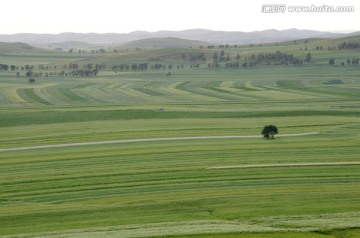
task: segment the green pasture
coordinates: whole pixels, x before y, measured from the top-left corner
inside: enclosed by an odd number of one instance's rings
[[[256,238],[294,237],[298,238],[359,237],[360,217],[360,164],[360,113],[360,71],[358,66],[328,66],[326,58],[336,56],[339,60],[359,55],[358,51],[324,52],[313,51],[313,62],[299,66],[260,67],[233,69],[210,69],[204,64],[198,69],[191,69],[187,63],[183,69],[172,68],[172,76],[166,77],[167,71],[123,72],[101,71],[97,77],[38,77],[32,85],[24,76],[16,77],[15,72],[0,71],[0,237],[91,237],[121,237]],[[90,63],[119,63],[146,62],[151,59],[174,64],[185,63],[177,57],[184,51],[191,53],[200,49],[147,49],[140,52],[133,51],[100,55],[47,52],[37,52],[21,57],[19,53],[0,55],[0,61],[12,62],[23,65],[33,62],[54,65],[73,62]],[[290,137],[280,137],[273,140],[258,138],[196,139],[70,146],[59,148],[22,148],[24,147],[134,139],[245,135],[260,135],[263,125],[276,124],[281,134],[293,134],[315,132],[319,134]],[[278,45],[246,46],[224,49],[235,56],[238,50],[248,56],[264,47],[272,52],[278,48],[291,51],[300,56],[305,53],[289,42]],[[212,167],[264,164],[264,167],[216,169]],[[280,166],[266,167],[267,163]],[[210,55],[216,50],[209,50],[206,54]],[[299,166],[283,166],[287,164],[294,164]]]
[[[359,214],[359,165],[340,165],[230,169],[208,169],[215,166],[277,163],[347,162],[358,161],[360,138],[358,134],[359,120],[355,117],[316,117],[312,120],[306,117],[273,118],[285,132],[321,131],[319,135],[287,138],[279,138],[273,141],[265,141],[261,139],[240,139],[172,141],[103,145],[1,152],[1,213],[2,235],[18,234],[22,237],[35,232],[42,237],[53,236],[53,232],[60,237],[95,234],[99,231],[102,236],[115,237],[134,226],[135,233],[127,231],[128,237],[138,233],[143,236],[184,234],[240,232],[323,232],[334,229],[357,227]],[[86,123],[47,124],[39,126],[15,127],[4,134],[15,139],[8,147],[39,144],[50,144],[73,141],[89,141],[122,138],[137,138],[235,134],[252,134],[258,132],[259,124],[271,123],[267,119],[215,119],[197,120],[193,119],[127,120],[109,121],[100,126],[98,122]],[[236,122],[242,126],[232,131]],[[183,223],[183,230],[175,227]],[[30,128],[37,132],[36,137]],[[94,132],[95,127],[100,131]]]

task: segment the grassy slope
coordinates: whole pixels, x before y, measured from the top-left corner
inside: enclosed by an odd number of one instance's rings
[[[45,52],[45,50],[40,48],[34,47],[30,45],[23,43],[14,43],[0,42],[0,50],[1,54],[8,53],[12,54],[15,53],[32,53],[41,52]]]
[[[359,161],[359,148],[358,67],[330,67],[320,60],[325,52],[315,52],[313,64],[300,67],[279,67],[232,70],[183,69],[173,70],[172,78],[166,78],[163,72],[129,73],[114,74],[105,72],[97,78],[39,78],[36,84],[31,85],[7,72],[1,72],[0,92],[1,112],[0,124],[2,135],[0,139],[2,148],[72,142],[136,138],[214,135],[259,134],[263,125],[275,123],[280,127],[280,133],[295,133],[319,131],[319,135],[297,138],[283,138],[273,141],[234,139],[222,140],[157,142],[25,151],[0,152],[0,235],[41,233],[34,236],[69,237],[115,237],[121,233],[124,237],[200,234],[207,233],[262,232],[257,234],[229,234],[228,237],[318,237],[347,235],[355,238],[359,230],[326,232],[334,229],[358,227],[360,167],[339,165],[333,166],[207,170],[211,166],[248,164]],[[90,60],[96,62],[139,61],[156,56],[180,54],[181,50],[162,49],[158,51],[134,52],[124,56],[112,54]],[[51,63],[62,62],[93,56],[61,54],[58,58],[50,54],[32,54],[28,59],[47,61]],[[234,55],[239,49],[246,55],[262,47],[244,47],[227,49]],[[8,55],[3,58],[26,63],[26,59]],[[289,45],[286,49],[300,55],[304,53]],[[340,52],[340,57],[355,55],[359,52]],[[265,46],[272,52],[281,46]],[[267,233],[285,231],[289,229],[293,233]],[[312,230],[325,232],[321,234],[307,232]]]

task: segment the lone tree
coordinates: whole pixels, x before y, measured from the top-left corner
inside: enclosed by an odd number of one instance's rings
[[[35,83],[35,79],[31,78],[30,77],[28,81],[30,81],[28,82],[32,84]]]
[[[274,139],[274,137],[277,133],[278,135],[278,128],[274,125],[268,125],[264,127],[262,131],[262,134],[265,139]]]

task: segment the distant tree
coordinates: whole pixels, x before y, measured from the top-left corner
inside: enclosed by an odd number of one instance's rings
[[[171,72],[168,72],[166,76],[169,77],[171,76]]]
[[[29,69],[26,73],[26,77],[30,77],[29,78],[33,76],[33,72],[30,70]]]
[[[76,64],[70,63],[69,66],[70,69],[79,69],[80,68],[78,64]],[[86,68],[88,66],[84,65],[83,64],[83,68]]]
[[[333,58],[332,57],[329,61],[329,65],[334,65],[335,63],[335,59]]]
[[[99,72],[99,70],[97,69],[95,69],[92,71],[92,75],[96,76]]]
[[[138,69],[141,70],[145,71],[143,70],[147,70],[148,67],[148,63],[142,63],[138,65]]]
[[[29,83],[33,84],[31,83],[35,83],[35,79],[33,78],[29,78],[28,82],[29,80]]]
[[[8,70],[9,68],[10,67],[6,64],[0,64],[0,70]]]
[[[224,57],[225,54],[224,50],[221,50],[220,55],[222,57]]]
[[[261,133],[265,139],[274,139],[274,137],[277,133],[278,135],[278,130],[277,126],[273,125],[268,125],[264,127]]]
[[[20,76],[20,72],[17,72],[16,75],[18,78]]]
[[[215,52],[213,56],[213,59],[216,63],[218,61],[219,57],[219,56],[217,52]]]
[[[239,52],[236,57],[236,60],[240,60],[240,57],[241,59]]]
[[[131,66],[132,71],[133,70],[137,70],[138,69],[138,65],[135,63],[134,62]]]
[[[341,62],[341,66],[344,66],[346,64],[343,62]]]
[[[225,61],[226,60],[225,55],[225,54],[224,50],[221,50],[219,57],[219,61]]]
[[[310,62],[312,57],[311,58],[311,53],[308,53],[305,58],[305,62]]]

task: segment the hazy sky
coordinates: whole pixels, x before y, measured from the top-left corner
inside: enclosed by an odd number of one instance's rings
[[[344,0],[340,1],[330,0],[236,0],[134,0],[127,1],[123,0],[102,0],[98,1],[84,0],[7,0],[0,3],[0,34],[27,33],[93,32],[100,33],[126,33],[139,30],[149,31],[194,29],[198,28],[229,31],[249,31],[269,29],[287,29],[292,28],[328,31],[360,31],[360,0]],[[262,13],[261,9],[264,4],[286,4],[286,6],[320,6],[324,5],[331,6],[354,6],[354,12],[346,13],[338,13],[321,12],[311,13],[307,12],[291,13],[287,11],[283,13]]]

